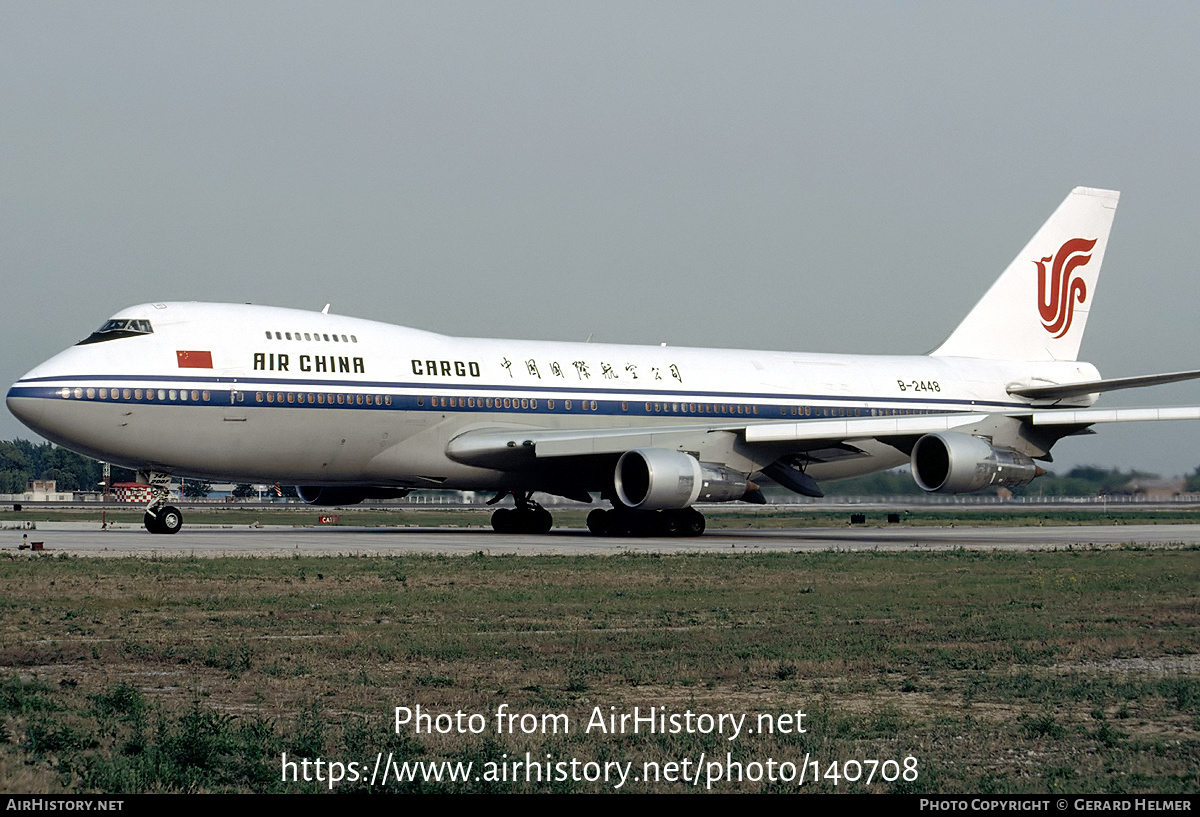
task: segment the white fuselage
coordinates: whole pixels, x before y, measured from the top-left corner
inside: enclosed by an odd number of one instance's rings
[[[513,481],[504,471],[461,462],[447,456],[447,444],[462,433],[481,429],[600,429],[761,422],[803,418],[884,416],[966,411],[1003,412],[1029,407],[1031,401],[1009,395],[1008,384],[1085,382],[1099,377],[1092,365],[1078,362],[1018,362],[930,356],[873,356],[458,338],[343,316],[251,305],[166,302],[132,307],[113,317],[149,320],[153,331],[73,346],[28,373],[8,391],[9,410],[44,437],[95,458],[142,470],[235,481],[502,489]],[[907,458],[892,447],[864,442],[870,457],[812,465],[817,479],[839,478],[893,467]],[[1072,405],[1090,405],[1090,398],[1079,398]]]

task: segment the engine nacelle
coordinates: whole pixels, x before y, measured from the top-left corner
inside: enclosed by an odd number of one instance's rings
[[[957,432],[939,432],[925,435],[916,442],[911,455],[912,474],[919,487],[928,492],[967,493],[978,491],[989,486],[1015,487],[1027,484],[1044,471],[1028,457],[1011,449],[997,448],[981,438]]]
[[[651,448],[626,451],[619,459],[615,470],[614,481],[617,495],[621,503],[629,507],[647,510],[682,509],[698,501],[711,502],[740,500],[751,488],[746,476],[718,464],[699,462],[695,457],[682,452]]]
[[[358,504],[369,499],[377,500],[403,497],[409,493],[410,489],[398,488],[351,486],[297,486],[297,495],[307,504],[318,506],[342,506]]]

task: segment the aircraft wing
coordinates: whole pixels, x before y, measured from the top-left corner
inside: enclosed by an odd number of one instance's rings
[[[894,417],[815,419],[787,422],[733,422],[682,424],[654,427],[559,429],[550,430],[525,427],[477,429],[465,432],[449,442],[446,454],[457,461],[484,467],[499,468],[511,467],[537,459],[622,454],[632,449],[655,448],[690,450],[702,448],[707,436],[724,432],[738,436],[751,446],[770,443],[796,444],[799,450],[829,449],[829,459],[854,452],[847,444],[855,440],[896,437],[910,438],[933,432],[973,426],[990,416],[982,412]]]
[[[991,421],[1006,418],[1049,427],[1075,426],[1081,428],[1097,423],[1200,419],[1200,407],[1052,410],[1030,409],[1006,412],[956,412],[910,416],[732,422],[683,424],[654,427],[543,429],[529,427],[487,428],[467,431],[448,442],[447,454],[457,461],[484,467],[503,468],[536,459],[618,455],[635,448],[658,448],[685,450],[701,447],[706,436],[722,432],[735,434],[750,446],[795,444],[798,450],[845,449],[862,440],[911,440],[926,434],[956,430],[971,434]]]
[[[820,439],[850,439],[899,437],[962,429],[996,416],[1025,420],[1036,426],[1087,426],[1098,423],[1200,419],[1200,407],[1155,407],[1157,408],[1021,410],[991,414],[977,413],[960,413],[880,418],[853,418],[841,420],[813,420],[744,426],[746,442],[781,442]]]

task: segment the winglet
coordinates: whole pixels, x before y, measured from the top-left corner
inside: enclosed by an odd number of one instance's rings
[[[1011,263],[953,333],[930,355],[1015,360],[1076,360],[1092,302],[1119,196],[1119,192],[1079,187],[1074,189]]]

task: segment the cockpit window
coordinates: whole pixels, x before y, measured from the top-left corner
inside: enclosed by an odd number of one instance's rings
[[[118,339],[151,334],[153,330],[149,320],[141,319],[110,319],[88,337],[75,345],[83,345]]]

